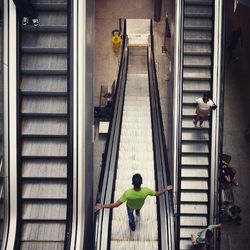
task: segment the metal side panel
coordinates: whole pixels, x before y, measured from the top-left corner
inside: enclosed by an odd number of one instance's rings
[[[39,27],[34,27],[30,25],[21,28],[20,55],[19,116],[20,116],[19,133],[20,142],[19,151],[19,160],[20,181],[19,200],[21,201],[19,218],[20,222],[20,249],[64,249],[68,208],[67,198],[69,165],[68,167],[69,151],[69,110],[68,67],[67,0],[33,0],[32,2],[37,10],[39,19]]]
[[[178,212],[178,225],[179,249],[183,250],[192,248],[192,244],[190,238],[192,233],[196,233],[208,225],[209,221],[210,167],[210,154],[211,140],[209,131],[210,127],[209,118],[206,118],[202,128],[195,127],[192,121],[195,114],[196,106],[196,98],[203,96],[204,92],[212,90],[212,82],[213,60],[212,56],[213,42],[213,31],[214,1],[184,0],[183,41],[183,65],[182,92],[181,131],[179,137],[181,142],[180,151],[179,180],[178,193],[179,191]]]

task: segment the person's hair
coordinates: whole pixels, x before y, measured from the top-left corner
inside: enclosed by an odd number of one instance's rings
[[[211,230],[207,230],[206,233],[206,238],[211,239],[213,236],[213,232]]]
[[[134,175],[133,174],[132,180],[132,184],[133,184],[135,188],[140,188],[140,187],[142,183],[142,176],[138,173]]]
[[[211,99],[211,93],[209,92],[204,92],[203,95],[203,99],[205,97],[209,99]]]

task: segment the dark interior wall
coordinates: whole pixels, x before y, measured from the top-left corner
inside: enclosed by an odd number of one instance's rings
[[[249,81],[250,77],[250,18],[250,8],[239,3],[237,6],[235,13],[234,10],[234,0],[229,0],[225,1],[226,6],[226,33],[225,35],[226,39],[225,43],[226,47],[226,59],[225,70],[230,71],[230,75],[226,73],[226,76],[229,75],[234,78],[233,80],[237,82],[240,91],[242,96],[242,109],[245,109],[246,114],[248,114],[247,121],[250,125],[250,115],[248,109],[250,106],[250,85]],[[236,44],[232,40],[231,33],[240,27],[241,29],[242,36]],[[232,54],[232,58],[230,62],[228,62],[230,52]],[[227,76],[224,83],[227,84]]]

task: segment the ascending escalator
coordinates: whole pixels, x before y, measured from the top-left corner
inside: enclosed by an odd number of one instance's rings
[[[183,20],[182,25],[183,33],[183,46],[181,52],[183,57],[182,60],[182,66],[183,72],[181,81],[182,85],[181,93],[182,97],[181,101],[181,127],[179,136],[180,140],[178,171],[179,175],[178,185],[177,224],[178,249],[190,249],[192,246],[190,239],[191,234],[200,231],[209,224],[211,220],[210,215],[210,195],[211,167],[211,149],[211,121],[208,117],[201,127],[195,127],[192,121],[195,111],[196,106],[195,99],[202,97],[204,92],[208,91],[212,92],[213,70],[213,50],[214,4],[213,0],[200,1],[198,0],[183,0],[182,3],[182,14]]]
[[[31,26],[20,27],[19,57],[20,63],[18,73],[19,87],[18,114],[19,118],[18,133],[18,228],[15,246],[22,249],[63,249],[68,242],[70,223],[70,211],[71,173],[71,163],[70,145],[71,135],[70,120],[71,114],[69,72],[69,37],[68,23],[70,7],[67,0],[35,0],[33,2],[39,14],[40,25],[38,28]]]

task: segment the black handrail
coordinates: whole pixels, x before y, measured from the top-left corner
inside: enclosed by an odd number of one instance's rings
[[[65,240],[64,249],[70,249],[71,236],[72,226],[73,200],[73,83],[73,26],[73,1],[67,0],[67,58],[67,68],[68,72],[67,77],[67,108],[68,112],[67,119],[67,208],[66,221]]]
[[[121,128],[123,106],[124,102],[125,88],[126,79],[127,75],[128,59],[128,40],[126,34],[126,21],[124,22],[123,41],[123,45],[122,50],[121,61],[118,74],[116,90],[114,100],[114,109],[113,116],[110,123],[109,129],[108,136],[103,157],[102,166],[96,201],[96,202],[107,203],[113,202],[112,201],[114,193],[114,186],[116,174],[116,169],[118,156],[120,132]],[[94,237],[95,241],[95,245],[94,249],[104,250],[109,248],[110,235],[111,229],[111,210],[102,210],[95,215],[94,221],[95,227]]]
[[[22,145],[21,144],[21,107],[20,102],[21,104],[21,92],[19,87],[17,87],[17,140],[17,215],[16,232],[15,243],[14,247],[18,249],[20,245],[21,233],[22,204],[21,203],[22,184],[21,175],[22,162],[21,149]],[[22,34],[19,23],[19,19],[17,19],[17,43],[16,47],[17,55],[16,54],[17,62],[17,66],[16,75],[17,83],[20,83],[22,78],[21,73],[20,75],[21,69],[20,71],[21,59],[20,45],[21,43],[21,34]],[[19,84],[16,85],[19,86]]]
[[[171,184],[171,173],[168,161],[164,131],[162,116],[157,78],[155,65],[154,52],[153,30],[152,21],[151,22],[151,31],[150,29],[151,37],[151,42],[148,49],[148,64],[149,86],[150,98],[151,110],[152,132],[153,136],[154,158],[157,186],[157,190],[167,186]],[[158,203],[158,224],[160,220],[160,234],[159,249],[170,250],[175,248],[174,223],[174,216],[173,193],[169,192],[163,196],[159,198]]]
[[[181,166],[181,159],[180,154],[181,144],[181,140],[178,140],[178,150],[177,148],[178,159],[176,168],[177,174],[177,184],[178,188],[177,189],[177,215],[176,228],[177,232],[176,247],[178,250],[180,247],[180,237],[179,233],[180,223],[180,206],[181,194],[180,190],[181,176],[181,172],[179,167]],[[180,59],[179,72],[180,85],[180,89],[183,90],[183,67],[184,59],[183,55],[184,49],[184,0],[181,0],[181,9],[179,10],[181,23],[180,38],[180,46],[179,55]],[[179,106],[178,114],[182,114],[182,102],[180,101],[178,106]],[[179,139],[182,132],[182,128],[179,125],[178,132]],[[179,100],[182,100],[183,96],[183,92],[181,90],[179,93]],[[181,115],[179,115],[179,119],[181,119]],[[181,124],[180,122],[179,120],[179,124]]]

